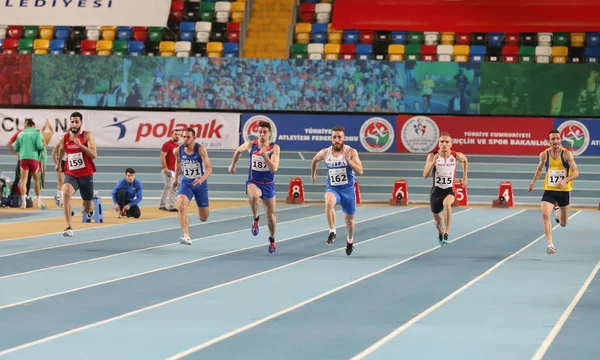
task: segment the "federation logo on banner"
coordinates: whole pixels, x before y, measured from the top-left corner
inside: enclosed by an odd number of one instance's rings
[[[562,137],[561,145],[577,156],[583,154],[590,144],[590,135],[586,126],[581,122],[574,120],[569,120],[562,123],[557,129],[560,133],[561,139]]]
[[[415,116],[406,121],[401,130],[402,145],[411,152],[420,153],[427,153],[433,151],[437,145],[440,132],[438,127],[434,120],[425,116]]]
[[[360,142],[365,149],[370,152],[385,152],[392,146],[395,136],[393,127],[386,119],[378,117],[373,117],[364,122],[359,131]]]
[[[269,117],[262,115],[255,115],[248,119],[244,125],[242,132],[244,141],[251,141],[258,140],[258,123],[262,121],[267,122],[271,124],[271,135],[268,141],[275,142],[277,138],[277,128],[274,122]]]

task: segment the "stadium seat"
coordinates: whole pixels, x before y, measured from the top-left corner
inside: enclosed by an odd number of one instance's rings
[[[551,51],[552,63],[559,64],[566,64],[567,62],[568,51],[568,47],[564,46],[553,46],[552,48],[551,46]]]
[[[406,61],[419,61],[421,58],[421,45],[417,44],[409,44],[405,46],[405,57]]]
[[[223,23],[227,23],[229,20],[230,15],[231,3],[227,1],[217,1],[215,4],[215,16],[216,22]]]
[[[208,57],[213,58],[218,58],[222,57],[223,49],[223,43],[221,42],[208,42],[207,47]]]
[[[161,41],[159,44],[160,57],[170,57],[175,55],[175,42],[173,41]]]
[[[116,39],[117,35],[117,27],[115,26],[105,26],[101,27],[101,36],[102,40],[108,40],[113,41]]]
[[[586,48],[580,47],[568,48],[568,54],[567,59],[568,63],[571,63],[580,64],[585,62],[585,52]]]
[[[41,39],[48,40],[52,40],[54,36],[54,27],[52,26],[40,26],[39,31],[39,38]]]
[[[438,47],[434,45],[421,45],[420,48],[420,59],[423,61],[431,62],[436,61],[436,60],[438,53]],[[448,46],[452,47],[449,45],[442,45],[448,47]],[[450,54],[450,60],[451,58],[451,52]],[[446,61],[451,61],[449,60],[443,60]],[[414,46],[419,46],[415,44]]]
[[[472,44],[476,46],[482,45],[480,46],[487,46],[485,45],[496,47],[502,46],[504,39],[504,33],[490,33],[488,36],[488,40],[487,44]]]
[[[528,46],[535,47],[537,44],[537,33],[520,33],[518,38],[515,43],[516,44],[522,46]]]
[[[98,56],[110,56],[112,52],[113,45],[113,41],[111,40],[98,40],[96,44],[96,51]]]
[[[416,32],[412,31],[407,33],[407,44],[414,45],[422,45],[423,43],[423,33],[421,32]]]
[[[301,59],[306,59],[308,56],[308,44],[303,44],[297,43],[292,45],[292,58]],[[320,44],[321,46],[324,44]]]
[[[65,52],[66,45],[65,40],[61,39],[54,39],[49,41],[49,53],[53,55],[57,55],[64,54]]]
[[[121,27],[117,27],[116,32],[117,30],[117,40],[120,40],[127,41],[131,40],[132,34],[132,27],[120,26]]]
[[[469,52],[469,61],[474,62],[484,62],[486,59],[487,46],[484,46],[475,45],[470,47]],[[466,46],[464,45],[456,45],[459,46]],[[456,55],[456,49],[455,51],[455,57]],[[500,59],[499,55],[497,59]]]
[[[407,33],[404,31],[392,31],[391,36],[391,40],[392,44],[406,44]]]
[[[215,3],[213,2],[207,2],[205,1],[200,3],[200,21],[205,21],[212,22],[214,19],[215,7]]]
[[[239,23],[233,22],[229,22],[227,25],[227,38],[229,42],[239,42],[239,37],[241,29],[241,24]]]
[[[86,26],[85,39],[90,40],[96,41],[100,39],[101,33],[101,27],[99,26]]]
[[[440,40],[440,33],[438,32],[425,32],[424,35],[424,44],[427,45],[438,45]]]
[[[536,48],[532,46],[522,46],[520,47],[519,48],[519,62],[535,62]]]
[[[128,54],[128,41],[124,40],[114,40],[112,44],[112,54],[116,56],[124,56]]]
[[[370,60],[372,56],[373,50],[373,46],[370,44],[360,44],[356,45],[356,55],[357,59],[362,60]]]
[[[206,57],[207,55],[207,43],[192,43],[192,51],[191,55],[194,57]]]
[[[231,3],[231,22],[240,24],[239,23],[243,22],[246,4],[243,2],[236,1]]]
[[[196,37],[195,35],[196,41],[196,42],[207,43],[210,41],[210,35],[212,28],[212,23],[210,22],[200,21],[202,22],[196,22],[195,25]]]
[[[359,31],[357,30],[344,30],[343,33],[343,43],[352,44],[358,44],[359,36]]]
[[[20,38],[18,42],[18,53],[21,54],[32,54],[33,52],[33,39],[27,38]]]
[[[184,8],[184,2],[182,1],[172,1],[171,4],[169,15],[169,20],[172,21],[182,21],[183,14]]]
[[[191,53],[191,42],[189,41],[179,41],[175,43],[175,53],[177,57],[189,57]]]
[[[211,41],[219,42],[223,42],[226,40],[227,36],[227,25],[226,23],[222,23],[215,22],[212,26],[209,43]]]
[[[230,58],[238,58],[239,56],[239,44],[235,42],[225,42],[227,43],[223,43],[223,57]]]
[[[316,24],[312,24],[311,31],[311,38],[310,42],[315,43],[323,43],[323,44],[327,42],[327,24],[320,24],[314,23]]]
[[[503,47],[485,47],[485,61],[488,62],[501,62],[503,59]],[[478,46],[474,46],[471,50],[472,54],[474,52],[474,48],[478,48]],[[517,53],[518,55],[518,51],[517,49]]]
[[[552,57],[552,48],[549,46],[536,46],[535,49],[535,62],[537,63],[541,63],[545,64],[550,63],[550,61]]]
[[[332,7],[330,3],[318,3],[315,7],[315,15],[316,23],[326,24],[330,22],[331,16],[331,7]]]
[[[458,45],[471,45],[471,34],[461,33],[459,33],[455,35],[455,44]]]
[[[451,45],[437,45],[437,60],[441,62],[450,62],[454,61],[454,47]],[[469,47],[466,45],[456,45],[458,46],[465,47]],[[423,46],[421,50],[423,54],[423,48],[426,46]],[[436,47],[432,45],[434,48]]]
[[[46,39],[35,39],[33,45],[34,54],[39,55],[43,55],[48,54],[50,46],[50,40]]]
[[[308,58],[315,60],[319,60],[323,59],[324,49],[324,45],[320,43],[312,43],[307,45]],[[301,52],[303,50],[301,49],[296,49]]]
[[[555,32],[557,33],[553,33],[553,45],[556,46],[568,46],[570,42],[569,39],[569,33],[563,32]]]
[[[553,42],[553,34],[548,32],[543,32],[545,33],[538,33],[537,36],[537,44],[541,46],[552,46]]]
[[[441,44],[444,45],[454,45],[455,43],[455,34],[452,32],[443,32],[441,35]]]
[[[180,23],[179,34],[179,40],[188,42],[192,42],[194,40],[195,36],[197,23],[195,22],[182,22]]]
[[[159,42],[162,40],[163,34],[163,28],[161,27],[149,27],[147,31],[147,40],[153,42]]]
[[[312,23],[314,20],[315,13],[315,9],[316,5],[313,3],[309,3],[305,2],[299,4],[299,20],[302,22]]]
[[[71,28],[66,26],[58,26],[54,28],[54,38],[58,40],[69,40],[71,37]],[[73,28],[74,32],[77,28]]]
[[[356,59],[356,45],[354,44],[341,44],[340,47],[340,59],[345,60],[351,60]]]
[[[8,28],[7,30],[9,38],[14,39],[20,39],[23,35],[24,26],[8,26]]]
[[[18,49],[19,39],[9,38],[5,38],[3,41],[3,54],[13,54],[17,53]]]
[[[511,63],[515,63],[519,61],[519,53],[520,51],[518,46],[514,45],[506,45],[502,48],[502,52],[503,62]]]
[[[336,44],[340,44],[342,41],[343,31],[341,30],[331,28],[331,24],[327,24],[327,41],[330,43]]]
[[[467,45],[456,45],[453,47],[454,61],[457,62],[468,62],[470,59],[469,54],[470,56],[470,47]],[[485,46],[481,45],[473,45],[473,47],[477,47],[476,46],[485,48]],[[449,45],[441,45],[444,46],[451,46]],[[438,52],[439,54],[439,49]]]
[[[585,48],[585,62],[589,64],[597,64],[599,63],[600,55],[600,47],[589,47]]]
[[[128,44],[128,52],[130,56],[140,56],[144,55],[144,42],[140,41],[137,41],[133,40],[135,41],[130,41]]]
[[[90,56],[91,55],[95,55],[96,53],[96,45],[97,41],[95,40],[91,40],[87,39],[89,40],[82,40],[80,44],[80,51],[82,55]]]
[[[170,19],[171,22],[196,22],[200,20],[200,3],[196,1],[185,1],[184,4],[181,19],[182,20]]]
[[[296,39],[298,43],[307,44],[309,43],[311,37],[312,25],[313,24],[307,23],[297,23],[295,27],[295,31]]]
[[[585,42],[585,34],[583,33],[571,33],[570,36],[570,46],[573,47],[583,47]]]
[[[146,41],[148,34],[148,29],[145,27],[133,27],[132,30],[132,39],[135,41]]]
[[[326,60],[338,60],[341,46],[340,44],[327,43],[329,44],[325,44],[324,49],[324,56]]]
[[[7,29],[6,25],[0,25],[0,40],[5,39],[7,35]]]
[[[359,43],[364,44],[373,44],[375,32],[370,30],[360,30],[359,33]]]
[[[401,44],[400,44],[390,44],[388,47],[388,56],[390,61],[404,61],[405,45]]]
[[[599,45],[600,41],[600,33],[596,32],[592,32],[594,33],[587,33],[586,36],[586,45],[589,47],[596,47]]]

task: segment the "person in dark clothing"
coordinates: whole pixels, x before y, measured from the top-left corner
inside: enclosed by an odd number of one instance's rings
[[[119,212],[118,218],[127,217],[139,218],[141,215],[141,211],[138,205],[143,200],[142,191],[142,185],[140,181],[135,178],[135,170],[132,168],[127,168],[125,174],[125,178],[118,182],[112,192],[112,198],[115,205],[114,207],[117,212]]]

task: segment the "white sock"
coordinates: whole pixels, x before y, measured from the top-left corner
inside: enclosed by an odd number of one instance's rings
[[[27,196],[25,195],[21,195],[22,203],[21,207],[22,206],[26,206],[26,200]]]
[[[59,195],[59,198],[61,205],[64,201],[63,191],[61,190],[58,195]]]
[[[60,197],[61,195],[61,190],[57,190],[57,195],[55,196]]]
[[[353,244],[353,239],[348,238],[347,241],[348,244]]]
[[[41,198],[41,196],[37,196],[37,203],[40,204],[42,203]]]
[[[331,231],[329,232],[336,234],[336,229],[334,228],[329,230]]]

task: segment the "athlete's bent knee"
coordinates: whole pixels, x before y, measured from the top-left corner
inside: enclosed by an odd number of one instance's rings
[[[545,211],[542,212],[542,217],[544,221],[549,221],[550,219],[550,213],[549,213]]]

